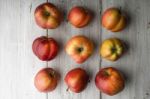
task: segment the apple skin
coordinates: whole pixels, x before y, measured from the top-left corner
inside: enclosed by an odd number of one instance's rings
[[[100,48],[100,55],[104,58],[110,61],[116,61],[117,60],[124,54],[125,50],[125,44],[123,43],[124,42],[117,38],[110,38],[105,40],[104,40],[101,45]]]
[[[71,56],[75,61],[76,62],[79,64],[83,63],[84,62],[92,55],[94,48],[94,46],[91,40],[90,40],[86,37],[82,35],[78,35],[73,37],[67,42],[65,49],[67,54]]]
[[[88,24],[91,20],[92,16],[90,12],[86,9],[82,7],[77,6],[75,7],[74,7],[70,10],[68,15],[68,19],[71,24],[77,28],[81,28],[87,26],[85,25],[89,25]]]
[[[41,69],[36,75],[34,79],[34,84],[38,91],[43,92],[48,92],[52,91],[56,88],[58,80],[59,77],[57,72],[55,70],[51,68],[43,68],[45,69]]]
[[[108,9],[103,13],[102,18],[102,26],[109,30],[113,32],[118,32],[124,29],[126,25],[127,22],[125,21],[127,21],[126,18],[125,14],[121,12],[122,11],[117,8],[110,8]]]
[[[51,3],[44,3],[40,5],[36,8],[36,9],[34,13],[35,20],[37,24],[37,25],[45,29],[53,29],[57,28],[60,24],[62,20],[62,15],[58,8],[54,5]]]
[[[65,81],[68,86],[68,87],[67,91],[69,89],[73,92],[78,93],[82,92],[86,87],[89,80],[89,77],[85,70],[81,68],[77,68],[70,70],[66,75],[65,77]]]
[[[57,56],[58,50],[58,44],[53,38],[49,38],[45,36],[41,36],[41,37],[36,38],[33,43],[32,46],[33,53],[41,60],[44,61],[49,61],[53,59]]]
[[[120,72],[115,68],[111,67],[106,67],[108,68],[104,68],[99,71],[96,75],[95,80],[96,87],[102,92],[106,94],[111,96],[114,95],[115,95],[123,90],[125,86],[125,82],[124,78]]]

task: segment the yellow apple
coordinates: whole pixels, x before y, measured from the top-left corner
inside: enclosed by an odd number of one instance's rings
[[[111,39],[107,39],[103,41],[100,47],[100,55],[104,58],[111,61],[115,61],[121,57],[124,51],[124,44],[120,39],[116,38],[109,38]]]

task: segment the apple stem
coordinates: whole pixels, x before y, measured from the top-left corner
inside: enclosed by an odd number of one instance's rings
[[[119,7],[120,13],[121,15],[122,12],[122,7],[121,6]]]
[[[53,70],[52,75],[55,75],[55,71],[54,72]]]
[[[68,92],[69,91],[69,87],[65,90]]]
[[[88,80],[89,83],[92,81]]]

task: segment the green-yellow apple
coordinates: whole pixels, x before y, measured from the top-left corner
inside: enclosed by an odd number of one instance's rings
[[[110,38],[105,40],[104,40],[101,45],[100,48],[100,55],[104,58],[111,61],[115,61],[120,58],[123,54],[125,50],[125,44],[123,43],[124,42],[117,38]]]

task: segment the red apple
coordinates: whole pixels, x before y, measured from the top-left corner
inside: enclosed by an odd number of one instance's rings
[[[41,36],[41,37],[36,38],[33,43],[32,46],[33,51],[34,53],[40,60],[45,61],[49,61],[55,58],[58,52],[58,45],[56,41],[52,38],[49,38],[45,36]]]
[[[78,64],[79,62],[79,64],[84,62],[92,55],[94,48],[92,41],[87,38],[87,37],[80,35],[76,36],[75,36],[70,39],[67,43],[66,45],[66,49],[65,47],[67,54],[69,54]]]
[[[81,68],[77,68],[73,69],[67,73],[65,77],[65,81],[68,86],[68,90],[69,89],[74,92],[77,93],[79,93],[85,89],[89,80],[89,77],[85,70]]]
[[[123,12],[117,8],[110,8],[108,9],[103,13],[102,18],[102,25],[107,29],[113,32],[117,32],[123,30],[125,28],[126,24],[126,18]]]
[[[56,6],[51,3],[44,3],[40,5],[36,8],[34,15],[35,16],[35,20],[37,24],[38,25],[43,28],[46,29],[53,29],[57,28],[60,24],[62,20],[62,15],[61,13]]]
[[[47,92],[52,91],[56,88],[58,79],[58,75],[55,70],[54,70],[51,68],[45,68],[41,70],[36,74],[34,81],[35,87],[41,92]]]
[[[76,27],[79,28],[85,27],[91,20],[91,16],[92,17],[89,11],[86,9],[82,7],[76,6],[77,7],[73,7],[69,12],[68,17],[69,22]]]
[[[97,74],[95,79],[95,83],[98,89],[104,93],[105,93],[112,96],[113,95],[117,94],[118,93],[124,89],[125,83],[124,77],[122,75],[118,70],[112,67],[106,67],[108,68],[104,68],[100,70]]]

